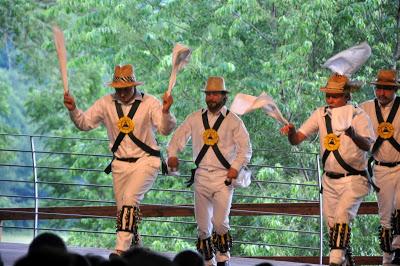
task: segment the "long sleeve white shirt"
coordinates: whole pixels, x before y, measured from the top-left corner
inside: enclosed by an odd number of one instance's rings
[[[343,133],[339,137],[340,141],[339,152],[345,162],[357,170],[364,170],[367,165],[367,153],[359,148],[350,137]],[[320,141],[320,151],[322,156],[325,150],[324,143],[324,139],[327,134],[327,131],[325,121],[325,116],[330,115],[328,111],[325,111],[325,107],[320,107],[315,110],[308,120],[305,121],[303,125],[299,128],[299,132],[303,133],[307,138],[318,132]],[[356,134],[367,139],[370,144],[374,143],[375,139],[375,135],[369,118],[365,112],[360,108],[356,108],[356,112],[351,123],[351,127],[355,130]],[[332,151],[327,158],[324,170],[326,171],[340,173],[346,173],[347,171],[341,167],[335,158]]]
[[[397,151],[389,141],[383,141],[380,147],[374,155],[375,159],[381,162],[396,162],[400,161],[400,152]],[[370,118],[376,135],[378,135],[377,128],[378,130],[379,123],[376,116],[374,100],[370,100],[360,104],[360,107],[363,108]],[[395,117],[392,123],[394,128],[394,132],[393,136],[396,141],[400,144],[400,108],[399,108]],[[388,104],[383,107],[378,101],[378,107],[379,105],[382,115],[383,119],[386,121],[388,117],[394,103],[394,100]]]
[[[252,150],[249,135],[242,120],[238,116],[231,112],[227,116],[227,108],[224,106],[218,113],[214,114],[208,111],[207,114],[210,127],[212,128],[215,122],[221,113],[225,116],[225,118],[217,131],[219,139],[217,144],[225,159],[230,163],[232,168],[239,170],[244,166],[248,164],[251,158]],[[180,125],[173,135],[167,149],[168,157],[178,157],[178,153],[182,151],[189,140],[192,139],[192,148],[193,160],[194,162],[204,144],[203,137],[203,133],[205,130],[202,120],[202,114],[207,110],[203,109],[195,112],[188,116],[184,122]],[[203,158],[199,165],[199,169],[204,169],[210,171],[220,170],[225,169],[216,156],[211,146]]]
[[[155,150],[159,150],[157,142],[155,138],[155,132],[158,131],[163,135],[167,135],[172,132],[176,125],[176,118],[170,113],[163,113],[161,103],[154,96],[147,94],[142,95],[138,90],[133,99],[127,104],[121,104],[124,115],[127,115],[135,99],[142,100],[133,118],[134,126],[133,134],[140,140]],[[109,148],[111,149],[119,133],[117,124],[119,119],[116,109],[115,104],[116,99],[114,94],[109,94],[99,99],[85,112],[77,108],[70,112],[70,116],[77,128],[83,131],[87,131],[96,128],[102,123],[106,127],[109,140]],[[148,155],[140,148],[126,135],[120,144],[118,149],[115,154],[117,157],[124,158],[134,157],[138,158]]]

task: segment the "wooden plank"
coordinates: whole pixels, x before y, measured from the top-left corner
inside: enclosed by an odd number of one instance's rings
[[[273,203],[251,204],[232,204],[231,216],[247,216],[270,215],[284,214],[295,215],[319,215],[319,204],[313,202],[309,203]],[[47,207],[39,208],[39,219],[75,219],[93,216],[116,217],[116,206],[83,206],[81,207]],[[193,205],[179,205],[175,206],[153,205],[141,205],[141,211],[144,217],[185,217],[194,215],[194,210]],[[34,208],[0,208],[0,221],[5,220],[34,220]],[[378,214],[377,202],[363,202],[360,207],[358,214]]]

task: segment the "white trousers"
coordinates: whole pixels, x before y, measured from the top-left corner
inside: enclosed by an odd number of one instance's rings
[[[377,198],[379,210],[380,222],[381,226],[388,228],[392,228],[391,221],[392,213],[396,210],[400,209],[400,164],[395,167],[388,167],[376,165],[374,167],[374,176],[376,185],[380,188],[380,192],[377,194]],[[400,235],[393,236],[392,247],[394,249],[400,249]],[[392,255],[388,254],[384,254],[383,259],[383,264],[390,264]]]
[[[229,216],[232,200],[233,192],[234,190],[232,186],[226,186],[224,183],[227,174],[227,170],[209,171],[202,169],[197,169],[195,177],[194,187],[195,205],[195,218],[197,223],[198,237],[201,239],[206,239],[212,235],[213,230],[220,235],[227,233],[230,228],[229,223]],[[230,256],[229,252],[223,253],[217,252],[216,257],[217,262],[221,262],[229,260]]]
[[[369,185],[366,178],[359,175],[349,176],[337,179],[328,178],[325,174],[322,181],[323,191],[323,215],[328,229],[333,227],[335,223],[345,223],[350,224],[357,214],[359,207],[363,199],[369,192]],[[342,264],[345,259],[345,251],[341,249],[332,249],[330,253],[330,263]]]
[[[117,207],[117,212],[118,214],[123,205],[133,206],[138,206],[147,191],[150,190],[157,176],[160,166],[160,158],[152,156],[141,157],[137,162],[132,163],[114,160],[112,164],[112,173],[113,179],[114,195]],[[130,248],[133,234],[129,232],[118,231],[117,233],[116,246],[114,249],[124,251]]]

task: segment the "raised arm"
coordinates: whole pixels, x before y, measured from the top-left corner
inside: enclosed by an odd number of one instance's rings
[[[154,125],[157,129],[159,133],[166,136],[167,135],[171,133],[176,126],[176,119],[170,111],[170,108],[173,102],[173,99],[171,95],[167,96],[169,95],[164,94],[161,105],[160,102],[154,98],[150,99],[152,101],[151,108],[151,112],[152,120]]]

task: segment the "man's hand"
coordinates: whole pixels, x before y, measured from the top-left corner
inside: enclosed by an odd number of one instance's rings
[[[64,104],[66,108],[70,111],[72,111],[76,109],[76,106],[74,97],[69,94],[69,92],[65,92],[64,95]]]
[[[283,135],[289,135],[289,133],[293,133],[295,132],[295,128],[293,124],[289,123],[290,124],[285,125],[280,129],[280,133]]]
[[[169,110],[173,102],[173,98],[172,96],[167,94],[167,92],[165,92],[163,96],[163,103],[162,112],[165,113],[169,113]]]
[[[230,167],[227,174],[227,178],[230,179],[236,179],[238,175],[238,171],[235,169],[231,167],[231,169]]]
[[[345,135],[351,138],[356,145],[361,149],[365,151],[369,151],[371,147],[372,143],[369,142],[368,138],[364,137],[361,136],[356,133],[353,127],[350,126],[345,132]]]
[[[177,157],[169,157],[167,161],[168,167],[171,168],[172,171],[177,171],[179,167],[179,161]]]

